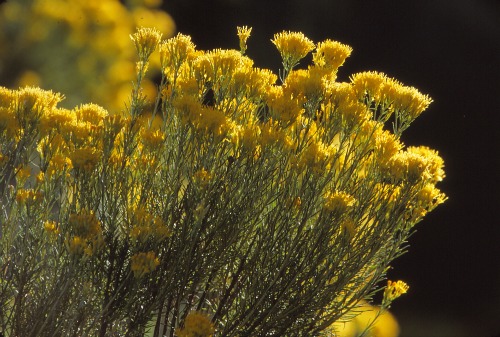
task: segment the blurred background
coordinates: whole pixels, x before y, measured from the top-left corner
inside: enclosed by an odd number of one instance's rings
[[[447,176],[440,186],[449,197],[448,201],[426,217],[409,241],[407,253],[396,261],[387,277],[394,280],[401,279],[410,284],[410,292],[394,303],[391,310],[401,324],[401,337],[500,337],[500,214],[500,164],[500,0],[377,0],[292,0],[288,1],[240,0],[147,0],[111,1],[54,0],[58,5],[44,6],[45,0],[10,0],[0,6],[0,85],[12,86],[34,84],[67,93],[69,106],[75,102],[95,101],[114,110],[126,100],[133,68],[133,51],[127,35],[138,25],[160,26],[166,38],[177,32],[190,35],[199,49],[238,48],[236,26],[253,26],[247,52],[258,67],[265,67],[277,72],[281,65],[279,55],[270,41],[274,34],[284,30],[301,31],[316,42],[329,38],[353,46],[354,52],[339,71],[339,81],[347,81],[351,74],[367,70],[381,71],[433,97],[434,102],[402,137],[405,145],[425,145],[438,150],[445,160]],[[40,16],[50,16],[57,24],[79,29],[80,34],[64,33],[71,43],[71,53],[66,54],[53,44],[39,52],[22,42],[20,38],[31,38],[36,45],[63,38],[38,21]],[[75,67],[70,64],[89,47],[100,55],[98,61],[89,55]],[[57,68],[77,70],[47,81]],[[95,32],[95,24],[107,26],[109,30],[102,36]],[[69,81],[80,84],[70,90],[60,88]],[[82,12],[92,19],[82,25]],[[15,23],[14,17],[25,17],[24,24]],[[117,71],[106,66],[121,61]],[[113,97],[113,103],[106,106],[106,97]]]

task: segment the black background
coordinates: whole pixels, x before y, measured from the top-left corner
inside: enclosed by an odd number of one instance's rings
[[[432,96],[435,101],[402,137],[406,145],[426,145],[436,149],[445,160],[447,176],[440,186],[449,197],[448,201],[426,217],[410,240],[409,252],[395,262],[388,276],[392,279],[403,279],[410,284],[410,292],[393,304],[392,311],[397,317],[402,329],[401,337],[456,337],[495,336],[500,334],[500,221],[498,212],[500,208],[500,131],[500,1],[489,0],[373,1],[298,0],[286,1],[217,0],[213,1],[167,0],[163,7],[174,18],[179,32],[191,35],[198,49],[238,48],[236,25],[253,26],[247,54],[255,60],[256,66],[269,68],[277,72],[280,66],[279,54],[270,41],[274,34],[284,30],[301,31],[316,42],[329,38],[348,44],[355,50],[339,72],[339,81],[347,81],[350,74],[367,70],[381,71]]]

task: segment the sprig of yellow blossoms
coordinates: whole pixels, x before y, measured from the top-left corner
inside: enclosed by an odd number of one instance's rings
[[[143,28],[131,36],[139,56],[135,81],[126,114],[111,114],[96,104],[83,104],[71,110],[58,107],[63,95],[30,87],[14,90],[0,88],[0,186],[3,199],[2,223],[24,220],[44,233],[50,246],[64,247],[71,263],[78,263],[107,286],[101,300],[114,298],[113,306],[101,303],[93,314],[97,318],[103,307],[123,315],[120,308],[142,306],[134,312],[142,319],[153,312],[169,322],[158,324],[159,336],[177,328],[178,336],[234,335],[235,331],[245,331],[249,335],[277,331],[285,335],[293,331],[316,332],[342,316],[360,300],[368,297],[417,222],[447,198],[436,186],[444,177],[443,162],[437,151],[424,146],[405,148],[400,135],[431,103],[430,97],[381,73],[365,72],[352,75],[349,82],[336,82],[337,71],[353,49],[332,39],[315,44],[301,33],[281,32],[272,39],[283,59],[282,81],[270,70],[258,68],[244,53],[251,28],[238,28],[240,50],[197,50],[190,37],[181,34],[163,41],[158,30]],[[162,75],[158,97],[147,97],[141,86],[152,52],[158,48]],[[389,283],[385,298],[390,301],[408,289],[401,283]],[[295,69],[303,57],[314,50],[313,63],[304,69]],[[124,295],[122,289],[137,289],[137,297]],[[187,313],[203,309],[209,316]],[[90,320],[86,328],[93,332],[95,321]],[[145,289],[156,289],[150,300]],[[105,319],[100,329],[107,330]],[[124,323],[133,319],[123,316]]]

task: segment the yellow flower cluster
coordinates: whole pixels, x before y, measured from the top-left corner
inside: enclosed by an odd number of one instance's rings
[[[314,49],[315,44],[302,33],[298,32],[282,32],[276,34],[272,40],[271,40],[276,47],[280,53],[283,60],[283,64],[286,69],[290,69],[294,67],[302,59],[310,52]]]
[[[50,221],[48,220],[43,223],[44,229],[51,238],[56,238],[60,233],[60,229],[58,225],[55,221]]]
[[[131,269],[134,274],[134,277],[139,278],[155,270],[160,263],[159,259],[155,256],[157,255],[151,251],[149,252],[142,252],[135,254],[131,257]]]
[[[309,283],[311,271],[294,270],[300,281],[300,290],[312,297],[320,292],[332,300],[337,314],[346,308],[345,291],[361,298],[367,294],[356,290],[368,278],[380,278],[388,252],[395,255],[414,225],[426,214],[447,199],[436,186],[444,178],[443,161],[437,152],[424,146],[406,148],[399,136],[431,101],[428,97],[380,73],[368,72],[353,75],[349,82],[336,82],[337,69],[352,52],[350,47],[331,40],[315,44],[301,33],[281,32],[272,40],[282,55],[284,68],[279,77],[268,70],[258,68],[244,53],[251,28],[238,28],[240,50],[197,50],[190,37],[181,34],[163,41],[158,30],[143,27],[131,36],[140,58],[127,115],[112,114],[97,104],[83,104],[71,110],[58,107],[63,95],[31,87],[15,90],[0,88],[0,173],[17,184],[4,193],[12,203],[8,217],[23,218],[31,215],[31,205],[39,205],[45,232],[65,245],[72,262],[84,261],[88,268],[102,258],[115,275],[123,274],[115,266],[129,266],[131,275],[124,282],[142,283],[140,279],[148,274],[148,281],[156,282],[166,275],[174,279],[157,293],[179,292],[181,301],[203,292],[210,297],[214,293],[201,278],[188,287],[173,289],[192,277],[168,266],[173,261],[194,261],[184,272],[214,273],[214,285],[235,272],[250,280],[258,274],[267,277],[264,263],[254,272],[245,270],[263,254],[256,247],[272,247],[266,254],[271,266],[282,264],[282,258],[291,259],[289,245],[298,248],[296,259],[312,257],[314,274],[323,275],[312,288]],[[216,330],[207,316],[194,312],[186,317],[183,327],[175,331],[179,337],[212,336]],[[161,75],[158,97],[151,103],[144,94],[145,79],[154,49],[159,51]],[[408,289],[403,282],[394,282],[386,288],[385,301],[391,301]],[[312,50],[314,63],[303,69],[293,69]],[[235,284],[234,295],[254,296],[251,289]],[[345,243],[353,253],[346,264]],[[345,270],[331,267],[345,263],[349,275],[342,274]],[[242,270],[234,270],[234,261],[242,261]],[[386,123],[392,114],[394,118],[392,131]],[[170,326],[179,326],[181,317],[175,317]],[[348,277],[347,284],[336,283]],[[249,324],[260,324],[247,317]],[[192,294],[181,293],[190,287]],[[100,259],[88,259],[99,253]],[[323,322],[332,322],[326,315]]]
[[[432,103],[432,99],[428,96],[419,92],[416,88],[409,86],[405,86],[398,81],[385,75],[384,73],[370,71],[356,74],[351,77],[353,88],[358,99],[365,101],[373,110],[376,119],[385,122],[394,112],[396,115],[396,122],[403,132],[408,127],[410,123],[418,117]]]
[[[24,203],[28,204],[32,204],[36,202],[38,202],[43,198],[43,194],[41,192],[33,190],[34,189],[18,189],[16,195],[16,201],[19,203],[24,204]]]
[[[384,296],[384,301],[390,303],[408,291],[409,287],[405,282],[401,281],[400,280],[395,282],[393,281],[388,280],[386,288],[385,288],[383,296]]]
[[[175,334],[179,337],[212,337],[215,331],[214,327],[209,318],[205,314],[198,312],[190,312],[187,316],[184,322],[184,327],[176,330]]]
[[[342,191],[337,191],[333,192],[327,192],[324,197],[324,207],[327,211],[334,212],[338,214],[342,214],[350,207],[354,206],[355,202],[355,198],[347,193]]]
[[[245,54],[247,47],[247,41],[250,36],[252,29],[251,27],[244,26],[242,27],[237,27],[237,34],[239,38],[240,53]]]
[[[83,254],[87,256],[92,256],[100,251],[104,243],[101,224],[95,215],[93,211],[82,210],[81,212],[72,214],[70,216],[68,222],[71,231],[67,233],[65,240],[66,248],[71,255],[79,256]],[[49,221],[44,228],[49,232],[53,232],[53,230],[48,230],[48,226],[52,229],[52,225]]]
[[[160,242],[171,235],[171,231],[162,220],[162,219],[148,212],[143,206],[139,205],[134,209],[130,210],[131,216],[132,228],[129,233],[129,235],[133,242],[143,244],[147,242],[150,238],[157,242]]]
[[[324,41],[319,43],[316,48],[316,51],[313,55],[313,61],[315,65],[336,70],[338,68],[342,65],[347,57],[349,57],[352,52],[352,48],[349,46],[336,41],[330,40],[328,39]]]

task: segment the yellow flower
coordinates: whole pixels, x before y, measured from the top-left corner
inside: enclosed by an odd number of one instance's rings
[[[131,269],[134,274],[134,277],[139,278],[155,270],[160,263],[160,262],[156,255],[153,251],[151,251],[146,253],[142,252],[135,254],[131,257]]]
[[[154,28],[150,28],[140,27],[134,34],[130,35],[130,37],[134,43],[140,59],[141,61],[145,62],[154,51],[160,42],[162,34],[161,35],[160,31]]]
[[[284,84],[284,93],[291,93],[295,97],[299,97],[303,96],[310,100],[315,100],[322,96],[324,85],[323,79],[325,75],[324,70],[314,67],[312,67],[307,70],[302,69],[291,71],[287,77]]]
[[[353,87],[350,83],[340,82],[329,82],[325,87],[325,96],[327,96],[330,102],[335,106],[347,105],[357,100]]]
[[[404,282],[399,280],[395,282],[388,280],[387,285],[384,291],[383,298],[383,303],[391,303],[391,302],[407,292],[409,288],[409,286]]]
[[[54,176],[60,174],[66,170],[71,170],[73,166],[72,163],[71,159],[65,156],[66,155],[56,154],[50,160],[48,168],[46,172],[46,173],[49,178]]]
[[[64,96],[59,93],[55,93],[51,91],[41,89],[37,87],[25,87],[17,91],[17,104],[24,109],[28,110],[32,110],[37,112],[41,112],[45,109],[49,110],[55,108],[57,104],[63,100]]]
[[[339,42],[327,39],[325,41],[318,43],[315,54],[313,52],[313,61],[315,65],[336,71],[344,62],[346,58],[350,56],[352,49],[350,46],[343,44]]]
[[[56,130],[63,133],[70,128],[72,124],[76,122],[76,116],[72,111],[65,109],[53,109],[45,113],[41,118],[39,128],[42,136],[47,134],[54,130]]]
[[[287,125],[288,124],[295,121],[302,113],[304,110],[303,108],[304,98],[290,97],[289,95],[285,95],[283,91],[283,87],[279,86],[274,86],[276,87],[271,87],[267,94],[267,104],[272,117],[282,121]]]
[[[0,107],[0,137],[3,131],[4,132],[8,135],[6,136],[10,138],[15,136],[18,132],[19,128],[19,124],[12,109],[4,107]]]
[[[69,155],[72,165],[75,169],[80,169],[89,172],[93,170],[96,166],[100,159],[101,155],[100,151],[99,151],[94,148],[88,147],[76,149]]]
[[[247,26],[242,26],[244,27],[237,27],[237,34],[239,38],[239,42],[240,52],[244,55],[247,48],[247,44],[246,46],[247,41],[250,36],[252,29],[252,27],[248,28]]]
[[[416,155],[419,155],[425,158],[426,164],[426,170],[427,176],[433,183],[441,181],[445,177],[445,173],[443,167],[444,167],[444,163],[443,159],[439,156],[438,152],[429,148],[425,146],[421,146],[417,147],[409,147],[407,151]]]
[[[197,125],[199,129],[206,130],[218,136],[226,135],[231,128],[231,123],[222,111],[216,109],[201,107],[200,112],[199,119],[197,120],[195,125]]]
[[[283,64],[287,72],[293,68],[296,64],[310,52],[314,49],[315,46],[313,42],[309,39],[302,33],[298,32],[287,32],[285,31],[280,33],[275,34],[273,39],[271,41],[277,48],[280,53],[283,60]]]
[[[198,312],[190,312],[187,316],[184,323],[184,327],[180,328],[175,331],[176,336],[181,337],[212,337],[215,331],[214,327],[209,318],[209,317],[202,313]]]
[[[18,189],[16,195],[16,201],[21,204],[28,203],[30,204],[41,199],[43,196],[42,192],[35,191],[32,189]]]
[[[48,220],[44,222],[43,227],[44,225],[44,230],[48,233],[51,238],[55,238],[59,235],[60,231],[60,229],[56,222]]]
[[[100,106],[96,104],[84,104],[79,106],[79,107],[75,109],[75,113],[79,121],[88,122],[94,125],[101,125],[104,119],[108,114],[106,110]]]
[[[303,150],[298,163],[298,168],[301,170],[307,168],[311,169],[313,173],[318,174],[322,173],[329,168],[328,160],[331,156],[333,152],[332,148],[327,146],[320,141],[313,141]]]
[[[15,97],[15,91],[9,89],[4,87],[0,86],[0,107],[2,108],[6,108],[10,106]]]
[[[164,141],[165,139],[165,134],[160,130],[144,129],[144,127],[141,131],[141,137],[142,143],[146,149],[153,151],[158,149]]]
[[[349,126],[361,125],[365,121],[369,119],[371,114],[365,105],[358,102],[352,102],[348,104],[339,107],[339,112],[341,115],[345,124]]]
[[[395,95],[393,104],[395,109],[403,111],[408,114],[409,118],[412,120],[416,118],[432,103],[432,99],[427,95],[420,93],[417,89],[413,87],[401,86]]]
[[[354,206],[356,199],[348,193],[341,191],[337,191],[333,192],[328,192],[323,196],[324,202],[323,206],[327,211],[341,214],[345,212],[350,207]]]
[[[232,73],[241,68],[251,68],[253,64],[253,61],[247,57],[242,55],[239,51],[233,50],[229,50],[217,49],[210,52],[205,55],[206,59],[210,65],[208,69],[207,80],[211,78],[220,82],[224,80],[227,80],[231,77],[227,75]]]
[[[390,159],[402,149],[402,145],[398,139],[391,133],[385,130],[381,130],[375,133],[375,149],[374,153],[378,164],[385,168]]]
[[[65,243],[66,247],[68,251],[71,255],[79,255],[83,254],[87,246],[86,241],[82,238],[78,236],[71,237],[73,238],[68,237],[66,238]]]
[[[387,76],[380,72],[369,71],[365,72],[357,73],[351,76],[351,81],[354,90],[356,94],[359,99],[364,99],[365,95],[369,94],[369,96],[378,100],[380,99],[380,90],[383,84],[383,83],[387,81]]]

